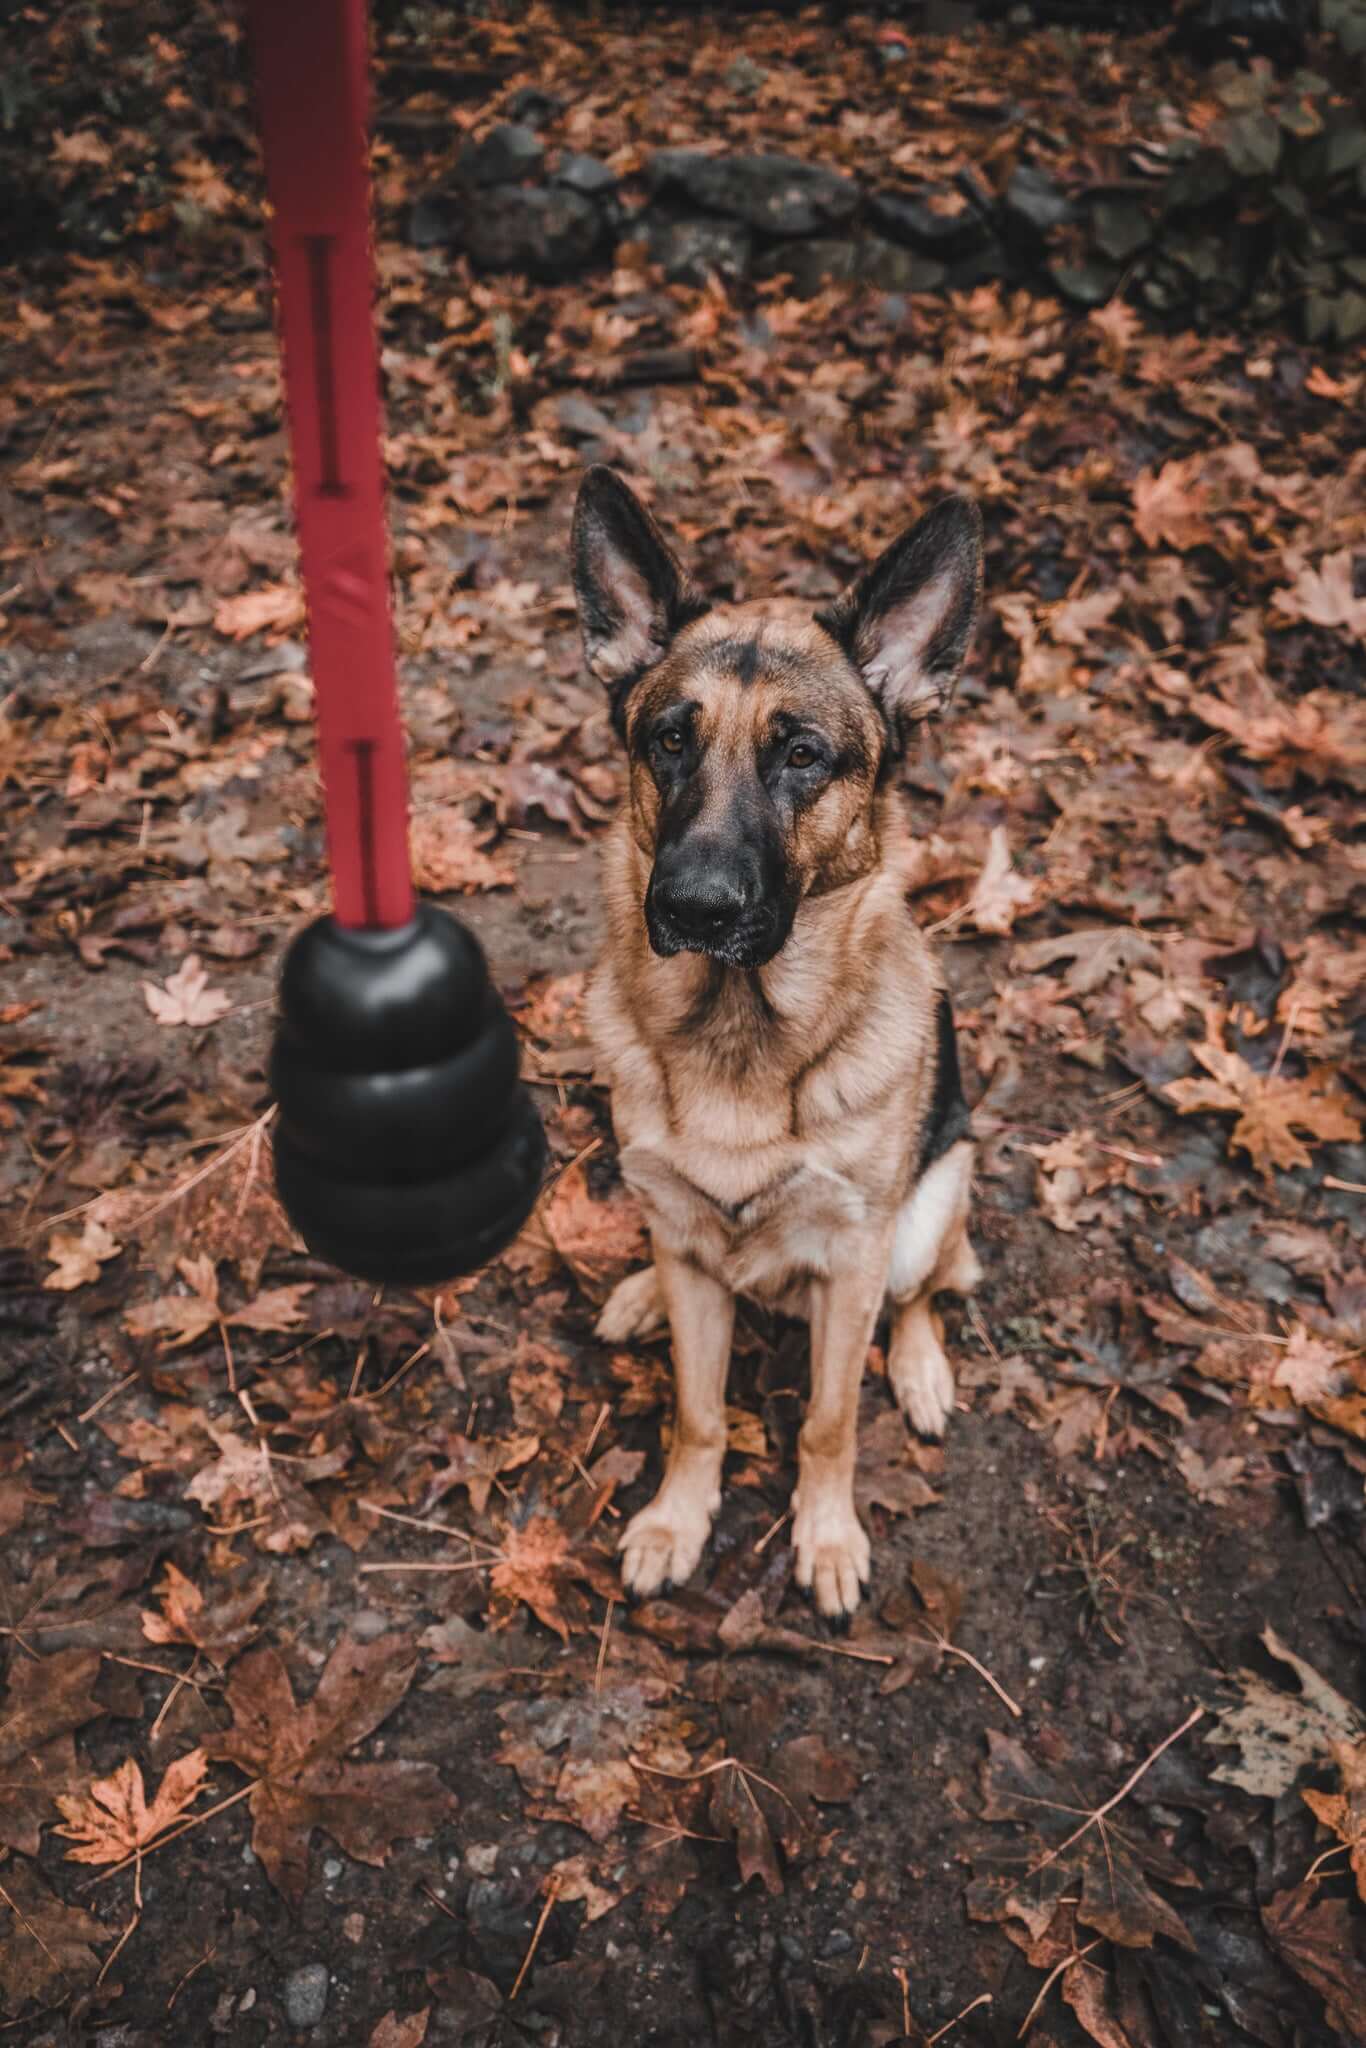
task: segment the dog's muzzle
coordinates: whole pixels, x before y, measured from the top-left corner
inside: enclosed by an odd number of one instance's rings
[[[712,864],[685,857],[671,859],[667,850],[657,858],[645,904],[648,935],[654,951],[665,958],[684,951],[699,953],[728,965],[750,967],[764,964],[780,949],[790,925],[780,906],[764,889],[757,861],[736,860]]]

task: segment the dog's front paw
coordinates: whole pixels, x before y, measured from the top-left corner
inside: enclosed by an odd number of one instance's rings
[[[901,1410],[913,1428],[924,1437],[937,1439],[942,1437],[955,1408],[956,1389],[953,1371],[927,1310],[922,1307],[894,1329],[888,1359],[888,1377]]]
[[[655,1267],[651,1265],[629,1276],[617,1285],[601,1311],[595,1326],[596,1335],[605,1342],[620,1343],[652,1336],[665,1326],[665,1309]]]
[[[871,1545],[850,1500],[818,1499],[808,1503],[798,1501],[792,1533],[798,1586],[811,1593],[819,1613],[832,1620],[847,1620],[857,1608],[871,1569]]]
[[[684,1583],[697,1568],[709,1535],[717,1500],[689,1496],[676,1488],[662,1490],[653,1502],[633,1518],[620,1539],[623,1584],[628,1595],[641,1600]]]

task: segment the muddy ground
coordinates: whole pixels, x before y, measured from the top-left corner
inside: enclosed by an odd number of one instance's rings
[[[1032,2042],[1295,2047],[1365,2039],[1361,1916],[1343,1858],[1300,1794],[1348,1783],[1366,1622],[1360,1201],[1366,1166],[1350,1057],[1360,979],[1359,752],[1363,628],[1276,603],[1312,563],[1366,543],[1346,422],[1362,374],[1284,334],[1156,335],[1124,307],[1087,315],[987,285],[953,298],[666,285],[643,265],[571,288],[484,279],[401,238],[433,144],[387,150],[377,166],[397,604],[421,885],[471,923],[517,1016],[554,1163],[541,1214],[512,1253],[442,1296],[378,1295],[310,1258],[269,1198],[267,1051],[282,948],[327,903],[275,361],[239,51],[213,101],[185,111],[165,52],[165,118],[209,164],[182,174],[204,211],[87,256],[29,253],[11,274],[0,695],[6,838],[0,880],[0,1194],[11,1226],[0,1272],[0,1654],[16,1741],[0,1791],[3,2034],[31,2043],[743,2043]],[[849,1636],[829,1636],[789,1585],[785,1516],[804,1376],[804,1333],[753,1313],[740,1326],[726,1500],[695,1586],[633,1614],[614,1597],[613,1533],[657,1483],[667,1345],[614,1352],[591,1334],[597,1306],[642,1250],[577,1008],[600,931],[595,846],[620,792],[612,733],[579,663],[565,546],[578,471],[614,460],[674,527],[711,588],[824,597],[946,485],[977,494],[987,517],[987,612],[953,718],[906,768],[921,860],[908,885],[953,989],[982,1150],[975,1233],[986,1275],[974,1305],[942,1302],[961,1400],[942,1454],[897,1425],[875,1351],[863,1401],[875,1584]],[[200,1748],[209,1772],[178,1839],[152,1828],[136,1869],[72,1859],[94,1784],[133,1759],[147,1791]],[[1160,44],[1068,43],[1083,106],[1068,148],[1100,147],[1143,93],[1197,109],[1202,86]],[[707,134],[705,64],[641,100],[631,38],[601,31],[597,150]],[[1057,116],[1057,48],[985,34],[927,44],[916,89],[952,97],[993,67],[1040,120]],[[444,56],[493,78],[459,123],[479,127],[538,66],[584,63],[584,34],[447,23]],[[272,1654],[303,1702],[324,1673],[353,1700],[309,1779],[278,1713],[250,1769],[230,1743],[265,1698]],[[1211,1071],[1214,1046],[1244,1109],[1302,1081],[1309,1109],[1239,1147],[1232,1107],[1179,1094]],[[759,146],[795,147],[791,106],[834,90],[810,38],[790,53],[790,89],[747,109]],[[1289,1773],[1206,1741],[1251,1697]],[[662,386],[621,380],[633,346],[695,349],[697,378]],[[1139,1772],[1088,1862],[1062,1841]],[[891,119],[899,78],[849,84],[853,113]],[[209,1021],[175,1021],[188,958],[208,977]],[[137,154],[122,121],[85,123],[116,165]],[[778,75],[788,33],[757,25],[745,45]],[[980,111],[947,132],[981,156]],[[1302,1716],[1317,1673],[1338,1708]]]

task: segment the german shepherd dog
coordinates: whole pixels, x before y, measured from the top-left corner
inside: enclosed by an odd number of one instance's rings
[[[588,1015],[600,1071],[609,1084],[622,1173],[646,1210],[655,1263],[621,1282],[600,1315],[598,1334],[615,1343],[670,1325],[676,1382],[676,1418],[661,1489],[621,1537],[627,1593],[646,1598],[694,1573],[719,1504],[735,1299],[739,1293],[810,1321],[812,1394],[800,1436],[793,1528],[797,1579],[827,1618],[848,1619],[870,1574],[870,1546],[854,1500],[857,1410],[866,1354],[885,1306],[890,1310],[889,1381],[916,1431],[940,1436],[954,1404],[954,1379],[930,1313],[936,1289],[972,1290],[981,1274],[966,1232],[973,1154],[948,994],[907,905],[903,873],[910,838],[894,776],[910,727],[949,700],[972,633],[981,590],[981,516],[965,499],[944,499],[814,617],[795,600],[710,605],[689,579],[650,513],[610,469],[593,467],[581,483],[572,530],[573,575],[588,667],[604,687],[629,760],[629,792],[605,860],[606,945],[589,982]]]

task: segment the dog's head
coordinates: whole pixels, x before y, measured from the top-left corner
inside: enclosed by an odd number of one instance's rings
[[[874,798],[914,722],[948,702],[970,639],[981,587],[981,521],[975,506],[960,498],[946,498],[888,548],[839,598],[813,616],[791,600],[712,606],[692,584],[650,514],[612,470],[596,466],[584,476],[573,520],[573,571],[588,666],[604,685],[630,760],[630,822],[635,841],[654,863],[644,906],[650,942],[661,956],[692,950],[733,966],[762,966],[786,943],[799,902],[857,879],[876,859]]]

